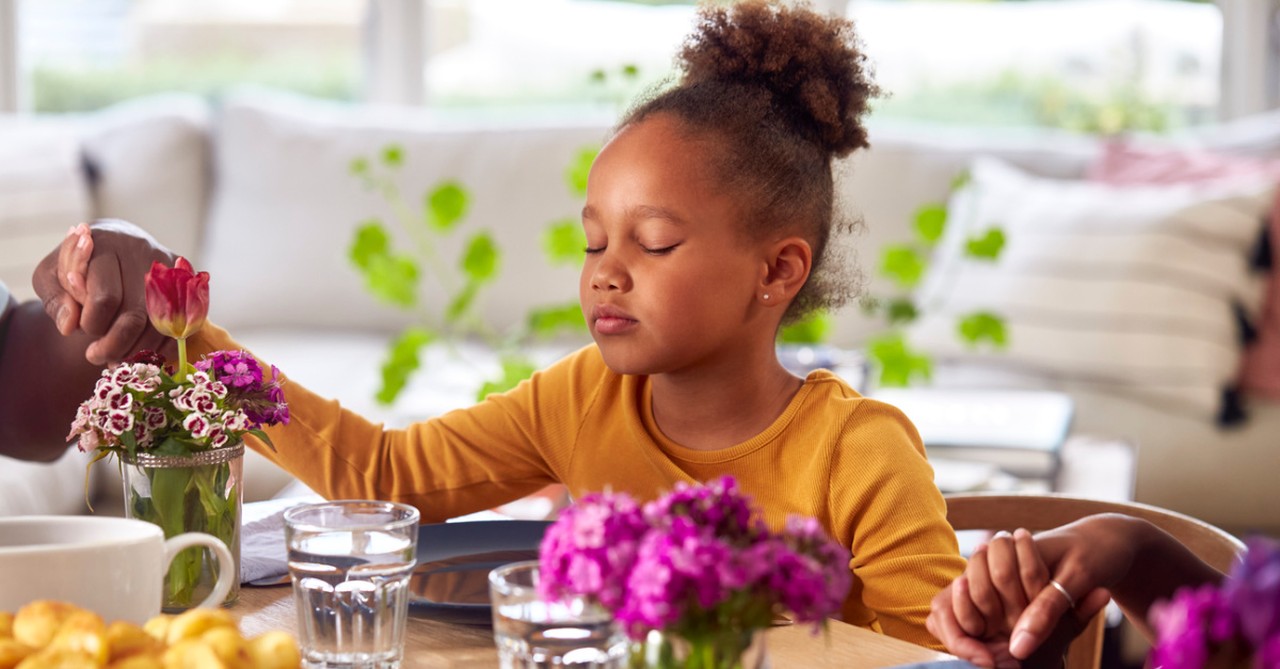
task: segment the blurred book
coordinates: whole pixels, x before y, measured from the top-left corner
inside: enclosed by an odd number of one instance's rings
[[[875,391],[871,397],[898,407],[914,423],[931,458],[990,464],[1014,476],[1052,479],[1056,475],[1060,461],[1061,448],[1069,430],[1073,414],[1073,403],[1068,394],[1052,391],[1014,390],[910,388],[906,389],[887,388]]]

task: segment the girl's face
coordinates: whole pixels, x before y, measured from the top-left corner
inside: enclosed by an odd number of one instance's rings
[[[744,205],[714,179],[709,161],[710,142],[690,140],[670,116],[659,113],[622,130],[601,152],[590,171],[583,221],[588,247],[580,282],[580,300],[589,328],[609,367],[620,374],[672,374],[708,365],[741,361],[744,350],[762,335],[772,342],[772,329],[760,322],[764,317],[755,302],[768,267],[764,243],[753,243],[743,230],[740,213]]]

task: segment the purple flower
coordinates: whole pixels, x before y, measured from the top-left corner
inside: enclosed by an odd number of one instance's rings
[[[748,496],[740,491],[731,477],[700,485],[679,484],[672,492],[645,505],[642,513],[627,495],[590,495],[565,512],[548,530],[541,547],[541,595],[551,599],[574,594],[591,596],[611,611],[632,637],[639,639],[653,629],[704,635],[722,629],[745,631],[768,626],[775,608],[784,608],[800,622],[819,622],[838,610],[852,582],[848,550],[830,540],[819,523],[812,519],[789,519],[783,532],[771,532],[757,516]]]
[[[1158,603],[1152,606],[1151,621],[1157,635],[1157,643],[1152,652],[1152,662],[1167,669],[1198,669],[1204,665],[1209,655],[1207,625],[1215,609],[1222,604],[1222,595],[1214,585],[1205,585],[1198,588],[1181,588],[1176,592],[1172,601]]]
[[[548,599],[558,599],[574,594],[594,596],[605,608],[616,609],[624,599],[625,575],[631,571],[640,539],[647,529],[638,505],[627,495],[602,493],[588,496],[564,511],[543,537],[540,550],[540,595]]]
[[[1223,594],[1230,608],[1236,614],[1241,633],[1256,648],[1260,648],[1272,637],[1280,634],[1280,542],[1262,537],[1252,537],[1247,542],[1248,550],[1243,560],[1236,564],[1223,588]]]

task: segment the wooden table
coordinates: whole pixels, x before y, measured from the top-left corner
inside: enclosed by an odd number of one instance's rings
[[[779,669],[802,667],[853,669],[891,666],[912,663],[956,659],[951,656],[843,623],[832,621],[827,635],[812,636],[809,626],[778,627],[770,630],[767,644],[772,667]],[[498,666],[497,654],[490,628],[443,623],[410,614],[406,631],[406,646],[403,666],[407,669],[421,667],[452,669],[491,669]],[[244,587],[239,600],[229,611],[238,618],[244,636],[253,636],[269,630],[284,630],[297,634],[296,612],[289,587],[278,586],[264,588]]]

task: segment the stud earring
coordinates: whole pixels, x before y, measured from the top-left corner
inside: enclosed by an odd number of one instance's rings
[[[768,300],[770,299],[770,294],[766,293],[762,295],[762,299],[767,301]]]

